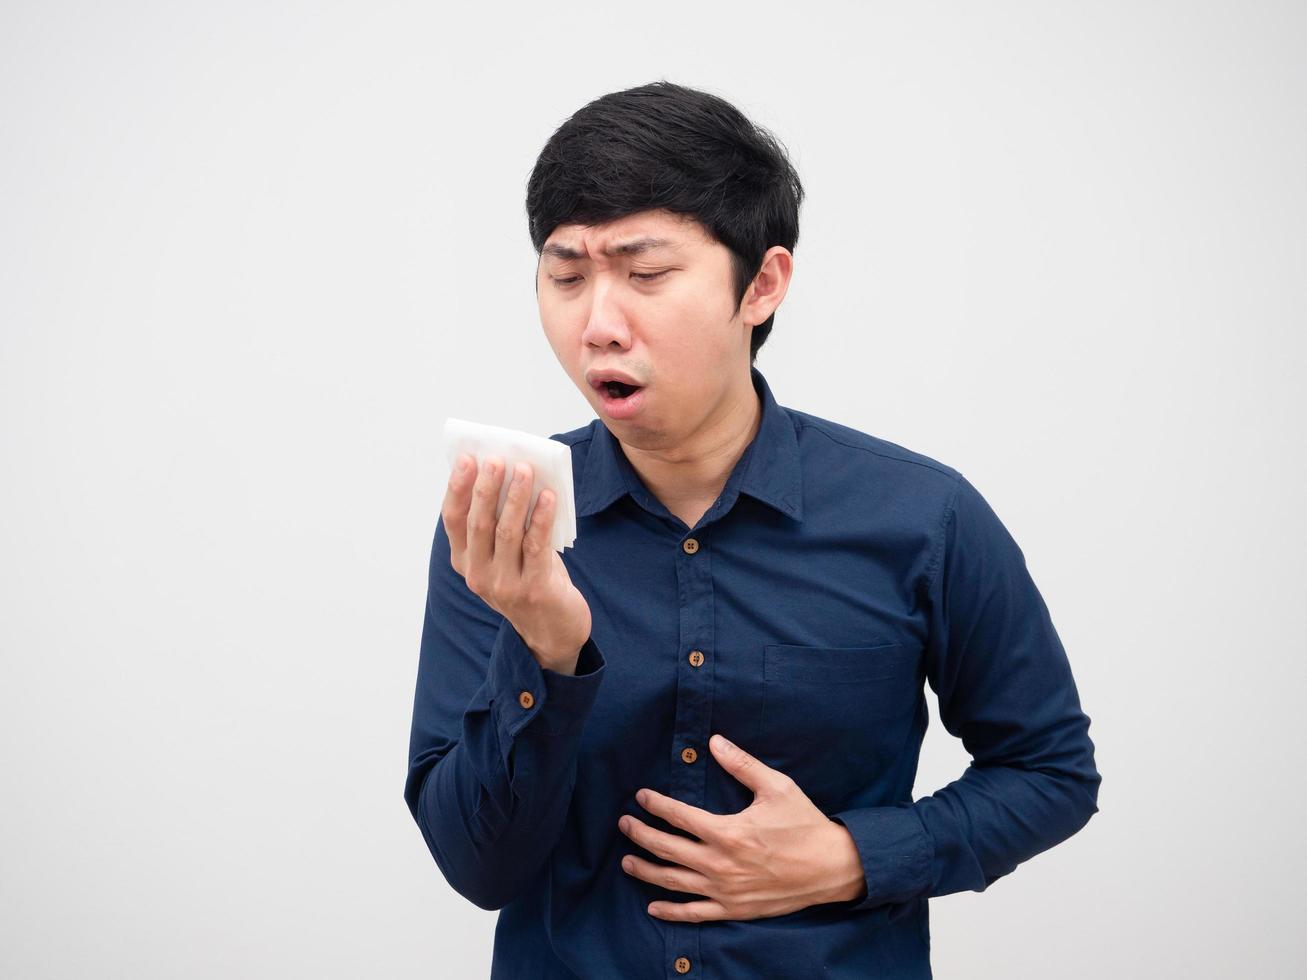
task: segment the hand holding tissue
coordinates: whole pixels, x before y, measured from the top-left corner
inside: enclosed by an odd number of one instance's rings
[[[446,459],[452,470],[459,455],[465,453],[474,457],[480,466],[488,456],[497,456],[505,463],[505,474],[511,474],[518,460],[531,464],[534,476],[524,527],[529,525],[540,491],[550,488],[558,504],[551,537],[551,546],[559,552],[574,545],[576,534],[576,518],[573,483],[571,447],[555,440],[522,431],[466,421],[450,417],[444,425],[444,447]],[[496,509],[496,520],[501,515],[508,496],[509,480],[504,479]]]
[[[445,451],[452,471],[442,513],[450,550],[450,562],[472,592],[507,620],[541,666],[565,674],[574,674],[582,651],[592,632],[592,615],[586,598],[574,585],[560,552],[575,541],[575,517],[570,446],[522,432],[451,419],[445,424]],[[516,466],[531,470],[531,481],[513,485],[512,478]],[[475,459],[476,465],[460,472],[456,462],[464,453]],[[541,506],[541,518],[533,525],[532,516],[543,490],[551,493]],[[485,465],[493,457],[504,467]]]

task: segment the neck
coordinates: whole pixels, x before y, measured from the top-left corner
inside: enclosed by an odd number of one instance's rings
[[[721,492],[736,464],[756,435],[760,425],[762,409],[760,396],[753,386],[750,375],[745,375],[743,387],[727,394],[724,411],[673,451],[645,450],[622,443],[622,449],[644,484],[669,510],[679,515],[697,510],[702,514]]]

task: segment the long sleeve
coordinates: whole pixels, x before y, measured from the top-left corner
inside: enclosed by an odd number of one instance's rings
[[[1097,810],[1099,776],[1088,731],[1090,719],[1082,712],[1070,665],[1045,603],[1028,572],[1022,551],[979,492],[960,474],[942,522],[942,532],[928,573],[924,599],[930,622],[925,649],[927,679],[938,698],[940,718],[947,731],[962,741],[973,761],[961,777],[927,797],[894,806],[856,808],[831,816],[850,831],[862,862],[868,893],[847,908],[859,909],[970,890],[980,891],[1024,861],[1075,834]]]
[[[581,649],[574,676],[542,668],[513,626],[470,590],[450,562],[450,544],[441,517],[437,524],[430,564],[428,590],[420,650],[404,798],[441,872],[456,891],[484,910],[499,909],[518,896],[543,865],[560,836],[576,777],[576,755],[581,732],[603,678],[605,660],[591,637]]]

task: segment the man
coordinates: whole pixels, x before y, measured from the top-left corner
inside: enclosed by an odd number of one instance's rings
[[[1095,811],[1100,778],[1067,657],[1017,545],[976,489],[954,468],[880,439],[778,404],[754,362],[791,279],[802,187],[779,145],[719,97],[663,82],[604,96],[569,118],[544,147],[527,188],[541,322],[556,357],[599,416],[587,426],[553,436],[573,451],[577,543],[560,556],[547,542],[558,504],[543,491],[525,533],[530,467],[495,521],[504,461],[492,458],[451,475],[432,549],[405,798],[439,868],[456,891],[484,909],[499,909],[492,977],[930,977],[927,899],[964,890],[978,890],[1080,829]],[[927,717],[924,682],[936,692],[941,720],[975,758],[960,780],[913,803],[911,793]],[[820,368],[837,380],[846,370],[833,346]]]

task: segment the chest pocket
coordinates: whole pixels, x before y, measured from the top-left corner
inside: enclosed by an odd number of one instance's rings
[[[855,647],[832,647],[771,644],[763,647],[763,690],[759,738],[755,754],[769,765],[788,773],[820,808],[828,813],[841,806],[849,796],[890,772],[899,762],[909,724],[922,693],[921,650],[905,643]]]

